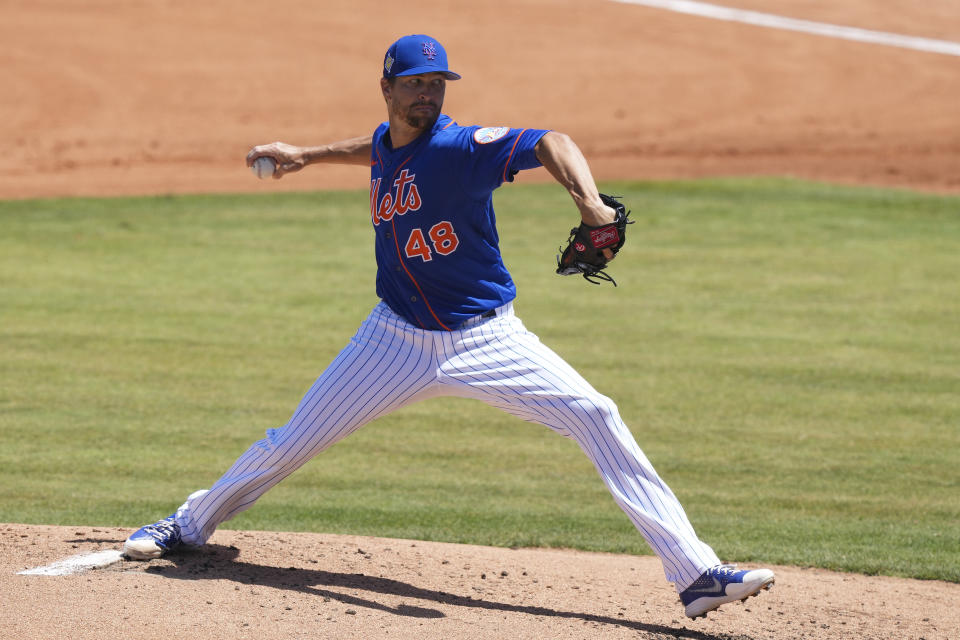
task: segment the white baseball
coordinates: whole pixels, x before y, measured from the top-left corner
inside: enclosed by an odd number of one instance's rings
[[[273,158],[266,156],[261,156],[254,161],[251,167],[251,171],[260,179],[266,179],[271,177],[274,175],[276,168],[276,164]]]

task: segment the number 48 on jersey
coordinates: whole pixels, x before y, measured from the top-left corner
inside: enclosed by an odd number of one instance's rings
[[[459,245],[459,240],[450,221],[441,221],[430,228],[426,235],[421,228],[413,228],[405,245],[405,253],[408,258],[420,257],[424,262],[432,261],[434,252],[444,256],[453,253]]]

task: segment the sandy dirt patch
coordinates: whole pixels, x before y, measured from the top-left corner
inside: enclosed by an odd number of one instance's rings
[[[124,561],[103,569],[62,577],[17,575],[19,571],[45,565],[75,554],[119,548],[131,529],[0,525],[0,590],[4,595],[5,637],[18,640],[71,637],[76,640],[126,637],[167,639],[172,637],[284,639],[291,638],[394,638],[422,640],[437,638],[602,638],[722,640],[797,639],[826,640],[955,639],[960,625],[960,585],[779,567],[775,588],[743,603],[732,603],[696,622],[685,618],[675,592],[665,581],[657,558],[557,550],[509,549],[394,539],[300,533],[218,531],[205,548],[181,551],[151,562]]]
[[[447,45],[452,66],[465,77],[449,87],[445,110],[461,123],[544,127],[567,132],[581,145],[600,180],[757,174],[791,175],[841,182],[881,184],[960,192],[960,58],[724,22],[602,0],[495,0],[487,2],[412,1],[396,7],[372,0],[308,3],[278,0],[266,12],[259,4],[222,1],[146,0],[141,2],[44,0],[0,4],[0,140],[0,197],[302,190],[332,187],[365,188],[368,177],[363,168],[322,168],[274,182],[258,182],[243,164],[249,147],[278,139],[298,144],[317,144],[369,133],[385,117],[378,82],[383,51],[399,34],[428,32]],[[959,37],[960,7],[952,0],[747,1],[719,3],[801,18],[932,38]],[[524,174],[525,181],[550,179],[542,170]]]

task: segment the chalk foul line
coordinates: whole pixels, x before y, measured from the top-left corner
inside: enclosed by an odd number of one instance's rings
[[[102,568],[113,564],[121,560],[121,552],[117,550],[106,550],[96,552],[81,554],[69,557],[46,566],[20,571],[17,575],[32,575],[61,576],[82,573],[89,570]]]
[[[737,22],[758,26],[794,31],[835,38],[897,47],[920,51],[956,56],[960,56],[960,43],[836,25],[812,21],[796,19],[748,10],[743,10],[690,0],[613,0],[620,3],[638,5],[721,20]]]

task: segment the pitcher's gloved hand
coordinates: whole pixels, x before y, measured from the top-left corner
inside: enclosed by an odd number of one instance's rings
[[[557,260],[557,273],[561,275],[582,274],[585,279],[594,284],[606,281],[616,284],[612,277],[604,271],[608,264],[616,255],[624,244],[626,225],[634,222],[628,218],[630,212],[614,197],[600,193],[600,197],[605,205],[617,211],[614,221],[600,226],[592,226],[581,223],[578,227],[571,230],[567,245]]]

